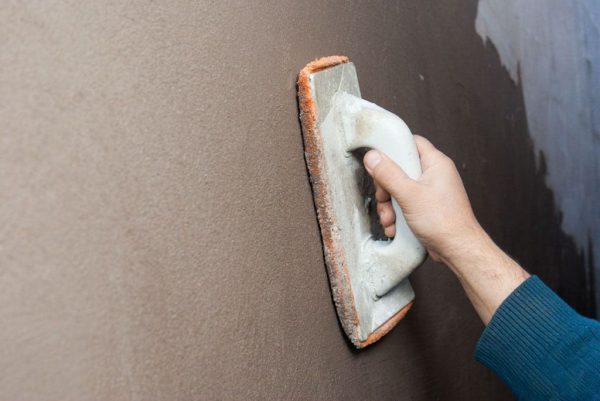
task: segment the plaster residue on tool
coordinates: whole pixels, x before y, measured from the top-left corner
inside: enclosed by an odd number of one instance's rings
[[[409,176],[416,179],[421,173],[419,157],[411,132],[403,121],[392,113],[361,98],[355,67],[345,56],[330,56],[311,62],[299,73],[298,92],[306,157],[322,236],[329,279],[338,315],[346,334],[357,348],[362,348],[377,341],[388,332],[406,315],[414,300],[414,293],[407,276],[425,260],[426,251],[407,226],[398,204],[392,200],[396,216],[396,235],[393,240],[383,241],[373,239],[369,217],[356,180],[357,174],[365,174],[360,161],[351,153],[358,148],[373,148],[384,152],[403,168]]]

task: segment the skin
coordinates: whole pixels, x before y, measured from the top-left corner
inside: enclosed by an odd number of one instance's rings
[[[425,137],[415,136],[415,140],[419,153],[423,172],[419,180],[413,180],[406,175],[403,170],[383,153],[376,150],[368,151],[364,158],[365,168],[375,181],[376,189],[377,210],[386,235],[392,238],[395,234],[395,216],[390,199],[395,198],[403,211],[407,222],[414,233],[426,247],[431,258],[446,265],[457,277],[482,321],[487,325],[500,304],[523,282],[528,278],[529,274],[498,247],[481,227],[474,214],[460,176],[452,160],[437,149]]]

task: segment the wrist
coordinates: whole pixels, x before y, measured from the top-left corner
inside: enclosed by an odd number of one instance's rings
[[[477,222],[463,229],[460,235],[455,235],[447,243],[442,253],[440,251],[441,261],[452,270],[458,276],[461,272],[470,270],[475,266],[480,266],[483,264],[489,264],[490,260],[497,259],[500,255],[501,251],[482,228]]]
[[[500,249],[484,230],[480,227],[473,228],[471,234],[464,237],[462,245],[454,247],[453,251],[448,253],[448,257],[441,260],[460,278],[466,277],[489,276],[501,280],[512,280],[512,276],[524,271],[513,259]]]
[[[465,236],[463,246],[455,248],[454,252],[450,252],[442,261],[455,273],[484,323],[487,324],[501,303],[522,283],[528,278],[529,274],[497,246],[484,230],[480,227],[473,229],[472,234]]]

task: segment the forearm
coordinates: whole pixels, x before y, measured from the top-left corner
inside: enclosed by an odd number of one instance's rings
[[[455,273],[478,314],[486,326],[503,301],[521,284],[528,278],[529,274],[499,248],[484,231],[481,227],[473,227],[468,235],[463,237],[463,244],[457,244],[452,251],[442,257],[442,261]],[[464,237],[470,239],[464,242]]]

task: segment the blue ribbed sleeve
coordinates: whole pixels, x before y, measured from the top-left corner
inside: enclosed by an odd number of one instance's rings
[[[600,400],[600,323],[583,317],[577,313],[564,302],[536,276],[532,276],[514,291],[501,305],[484,331],[476,347],[475,358],[493,371],[508,385],[519,400]]]

